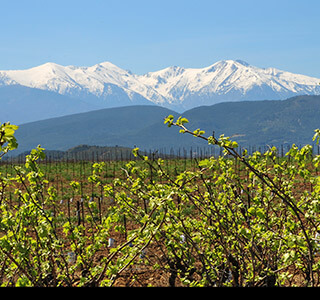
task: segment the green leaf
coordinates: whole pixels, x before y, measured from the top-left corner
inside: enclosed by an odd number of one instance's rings
[[[181,124],[189,123],[188,119],[186,118],[181,118]]]
[[[132,152],[135,157],[139,156],[138,155],[139,148],[137,147],[133,149]]]
[[[315,133],[312,139],[314,142],[316,139],[316,144],[319,144],[320,138],[320,129],[315,129],[315,131],[314,129]]]
[[[168,127],[171,127],[173,123],[174,117],[173,115],[170,115],[166,117],[164,123],[165,125],[166,123]]]

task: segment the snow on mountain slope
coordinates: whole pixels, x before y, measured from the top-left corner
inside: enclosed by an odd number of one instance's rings
[[[18,70],[0,71],[0,85],[9,85],[18,84],[29,87],[52,91],[70,96],[86,98],[90,95],[101,99],[107,103],[116,98],[115,106],[130,102],[134,104],[140,101],[150,102],[180,111],[201,105],[211,105],[223,101],[283,99],[296,95],[307,94],[320,94],[320,79],[269,68],[264,69],[252,66],[242,61],[224,60],[205,68],[195,68],[169,67],[162,70],[141,75],[136,75],[120,68],[109,62],[102,63],[89,67],[63,66],[53,63],[48,63],[26,70]]]
[[[146,94],[150,97],[157,93],[148,87],[146,87],[136,79],[134,75],[108,62],[105,62],[89,67],[62,66],[54,63],[48,63],[26,70],[18,70],[0,71],[0,77],[9,78],[14,82],[24,86],[53,91],[63,94],[75,95],[78,96],[82,94],[92,94],[99,97],[112,93],[112,85],[117,86],[124,90],[131,99],[134,92],[142,95]]]
[[[201,102],[201,98],[208,98],[210,103],[205,104],[212,104],[226,100],[230,101],[239,100],[284,99],[296,94],[320,94],[320,79],[305,76],[282,71],[272,68],[263,69],[252,66],[242,61],[237,61],[227,60],[225,61],[220,61],[208,67],[200,69],[185,69],[177,67],[172,67],[155,72],[149,73],[140,77],[140,81],[155,89],[172,104],[183,105],[187,99],[194,98],[193,103],[188,104],[189,108],[197,106],[197,100]]]

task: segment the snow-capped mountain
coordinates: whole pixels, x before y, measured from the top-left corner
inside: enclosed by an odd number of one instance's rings
[[[186,69],[178,67],[172,67],[156,72],[149,73],[140,77],[140,81],[158,91],[170,104],[180,106],[186,109],[202,105],[210,105],[225,101],[254,100],[272,100],[288,98],[295,95],[308,94],[319,94],[320,90],[319,79],[278,70],[274,68],[268,68],[264,69],[252,66],[242,61],[225,60],[227,61],[220,61],[208,67],[199,69]]]
[[[26,70],[18,70],[0,71],[0,85],[17,84],[29,87],[56,92],[63,95],[84,98],[91,96],[105,100],[106,107],[108,105],[108,98],[128,98],[133,102],[145,95],[149,98],[157,99],[158,93],[140,82],[136,76],[108,62],[105,62],[89,67],[62,66],[54,63],[48,63]],[[121,99],[118,104],[121,106]]]
[[[109,62],[106,62],[89,67],[63,66],[53,63],[48,63],[26,70],[16,70],[0,71],[0,85],[13,85],[17,84],[28,87],[46,90],[92,102],[101,107],[121,106],[131,104],[155,104],[181,111],[202,105],[210,105],[225,101],[285,99],[295,95],[308,94],[306,95],[320,94],[320,79],[278,70],[274,68],[259,68],[242,61],[224,60],[204,68],[184,68],[175,66],[142,75],[137,75],[122,69]]]

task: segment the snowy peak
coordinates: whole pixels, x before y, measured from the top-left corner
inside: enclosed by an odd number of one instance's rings
[[[154,72],[150,72],[143,76],[146,77],[151,77],[156,78],[160,77],[165,78],[172,77],[176,77],[182,74],[185,70],[184,68],[176,66],[166,67],[165,69]]]
[[[314,87],[318,84],[319,79],[304,76],[281,71],[274,69],[263,69],[252,66],[243,61],[224,60],[217,62],[210,66],[200,69],[176,69],[179,71],[173,72],[171,67],[163,70],[147,74],[140,78],[144,83],[156,89],[165,97],[174,101],[178,90],[185,96],[196,93],[200,95],[216,94],[219,95],[227,95],[232,91],[239,91],[244,97],[247,92],[256,87],[267,86],[275,92],[285,90],[295,92],[303,91],[303,89],[298,90],[297,86],[306,85]],[[256,100],[262,99],[259,95]]]
[[[273,68],[260,68],[253,66],[242,60],[222,60],[204,68],[184,68],[177,66],[173,66],[154,72],[150,72],[143,75],[136,75],[107,61],[89,67],[63,66],[51,62],[32,68],[24,70],[18,70],[0,71],[0,85],[11,85],[18,84],[29,87],[47,90],[74,97],[87,98],[91,96],[101,99],[106,103],[116,100],[117,105],[131,103],[135,104],[137,100],[157,104],[178,110],[182,110],[202,105],[211,105],[219,102],[228,101],[276,99],[284,99],[295,95],[308,94],[320,94],[320,79],[283,71]]]
[[[242,65],[247,67],[250,66],[249,63],[245,62],[245,61],[238,59],[234,62],[236,62]]]

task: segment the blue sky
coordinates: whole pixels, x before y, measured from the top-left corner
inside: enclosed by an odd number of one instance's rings
[[[0,0],[0,70],[23,69],[39,65],[49,61],[64,65],[90,66],[103,61],[109,61],[123,68],[138,74],[154,71],[173,65],[185,67],[203,67],[208,66],[219,60],[228,59],[242,59],[253,65],[260,67],[272,67],[320,78],[320,0],[270,0],[266,1],[256,0],[230,0],[218,1],[197,0],[193,1],[183,0],[146,0],[90,0],[86,1],[80,0],[41,0]]]

